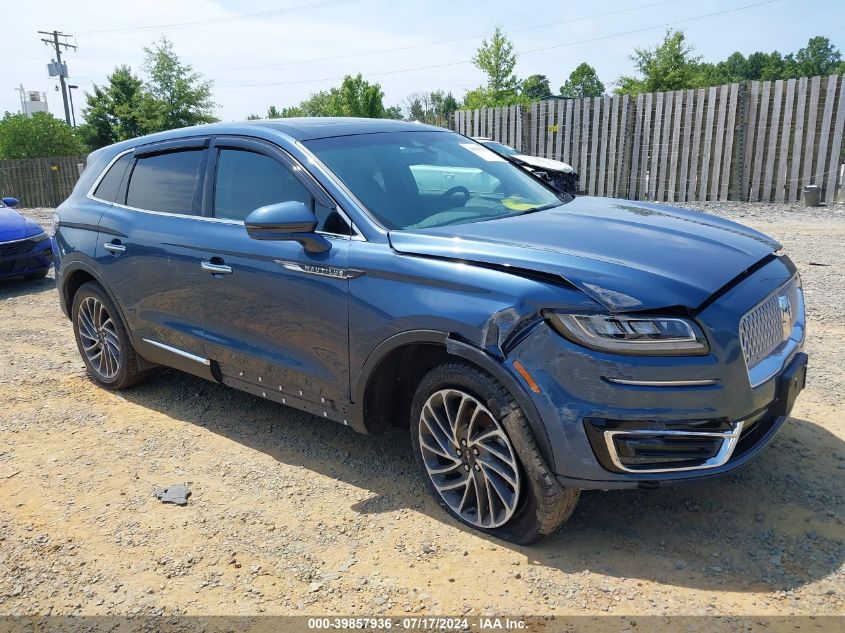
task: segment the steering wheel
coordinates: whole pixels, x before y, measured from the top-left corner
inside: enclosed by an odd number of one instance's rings
[[[451,188],[442,194],[439,198],[439,202],[443,203],[447,202],[450,198],[459,193],[463,194],[464,199],[460,206],[465,206],[469,200],[471,196],[470,191],[466,187],[462,186],[456,186]]]

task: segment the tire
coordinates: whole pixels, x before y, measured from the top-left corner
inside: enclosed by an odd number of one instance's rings
[[[490,375],[469,363],[454,361],[437,366],[423,377],[412,400],[410,422],[414,454],[427,488],[440,506],[461,522],[479,531],[514,543],[525,544],[555,532],[572,514],[580,495],[580,489],[561,487],[541,455],[526,417],[508,390]]]
[[[143,374],[139,367],[138,358],[129,338],[119,312],[113,302],[98,283],[92,281],[84,284],[78,289],[73,298],[71,315],[77,346],[90,377],[96,384],[111,390],[119,390],[129,388],[142,380]],[[100,356],[95,355],[99,348]],[[105,348],[110,352],[104,354]]]
[[[50,269],[44,269],[34,273],[29,273],[24,275],[23,278],[27,280],[37,280],[44,279],[47,275]]]

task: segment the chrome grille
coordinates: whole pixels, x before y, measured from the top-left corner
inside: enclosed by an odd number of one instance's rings
[[[749,370],[777,351],[779,347],[789,340],[793,327],[801,316],[800,283],[796,276],[770,295],[743,317],[740,323],[740,334],[741,344],[746,363]]]

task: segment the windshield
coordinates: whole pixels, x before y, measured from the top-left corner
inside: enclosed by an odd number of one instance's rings
[[[306,141],[305,145],[329,168],[333,171],[386,229],[415,229],[488,220],[534,211],[563,204],[558,196],[519,168],[478,143],[452,132],[413,131],[405,132],[363,134]]]
[[[494,151],[504,156],[513,156],[519,154],[516,150],[508,146],[498,142],[494,141],[481,141],[485,146]]]

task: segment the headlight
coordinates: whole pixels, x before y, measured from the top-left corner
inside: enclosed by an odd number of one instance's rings
[[[670,317],[570,314],[550,312],[546,314],[551,325],[562,335],[571,341],[589,348],[605,352],[629,355],[647,355],[660,356],[683,355],[700,355],[707,354],[709,350],[707,342],[702,331],[692,320]]]
[[[55,237],[55,236],[60,225],[60,217],[58,213],[53,213],[52,217],[50,230],[49,232],[51,237]]]

